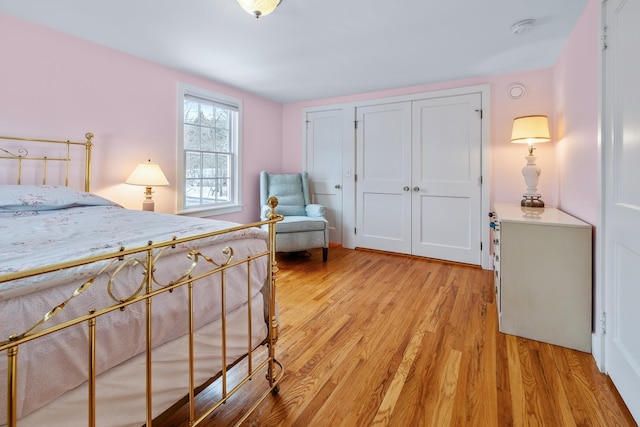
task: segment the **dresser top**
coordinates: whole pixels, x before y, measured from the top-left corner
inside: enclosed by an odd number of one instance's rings
[[[498,220],[502,222],[517,222],[561,226],[584,227],[591,227],[590,225],[564,212],[552,207],[536,208],[526,207],[522,207],[518,204],[499,203],[495,203],[494,207]]]

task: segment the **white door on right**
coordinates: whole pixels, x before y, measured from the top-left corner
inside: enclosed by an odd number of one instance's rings
[[[413,102],[412,115],[412,254],[477,265],[481,265],[481,142],[482,122],[481,117],[482,99],[479,93],[427,99]]]
[[[607,371],[636,420],[640,422],[640,319],[640,169],[640,64],[637,45],[640,38],[640,1],[611,0],[604,3],[606,9],[607,47],[603,54],[605,69],[604,91],[606,111],[604,125],[606,129],[604,155],[606,160],[603,172],[605,186],[604,239],[605,243],[604,268],[606,295],[605,299],[607,328],[605,336],[605,363]]]

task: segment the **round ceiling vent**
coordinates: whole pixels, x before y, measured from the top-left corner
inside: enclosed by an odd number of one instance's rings
[[[535,19],[524,19],[526,20],[519,21],[515,23],[511,26],[511,28],[514,34],[518,35],[531,31],[535,27],[535,23],[536,23]]]

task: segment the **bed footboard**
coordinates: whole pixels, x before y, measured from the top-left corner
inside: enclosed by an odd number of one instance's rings
[[[269,220],[185,238],[173,238],[160,242],[149,241],[145,247],[125,248],[113,252],[34,269],[0,275],[0,285],[21,281],[45,283],[66,274],[76,279],[65,295],[28,325],[0,338],[0,355],[6,354],[6,397],[5,417],[0,412],[0,425],[16,426],[18,420],[59,419],[66,420],[78,396],[83,396],[82,408],[73,416],[94,427],[103,414],[115,413],[128,417],[126,406],[111,407],[101,401],[101,396],[110,394],[109,382],[133,381],[135,371],[143,384],[126,399],[131,406],[140,406],[128,421],[149,425],[174,402],[186,396],[189,408],[188,424],[197,426],[256,376],[267,371],[264,391],[239,420],[238,425],[270,394],[278,392],[284,369],[277,359],[275,349],[278,338],[278,322],[276,299],[275,225],[282,218],[273,211],[278,202],[274,198]],[[58,397],[27,414],[23,413],[31,385],[28,373],[38,366],[51,369],[58,366],[73,366],[85,376],[82,384],[65,391]],[[220,241],[221,237],[243,235],[268,224],[268,236],[261,250],[247,250],[238,237]],[[196,408],[195,401],[202,384],[212,384],[214,379],[220,398],[205,409]],[[124,361],[106,362],[119,344],[114,339],[131,341],[127,348],[138,348]],[[176,381],[161,369],[167,369],[173,376],[178,370],[188,378],[179,380],[185,387],[172,387]],[[242,376],[235,372],[233,381],[228,380],[229,372],[239,361],[244,359]],[[53,342],[65,342],[59,353],[48,350]],[[230,306],[237,296],[243,292],[245,303]],[[256,293],[255,277],[262,277],[263,283]],[[169,383],[167,389],[178,389],[168,395],[162,383]],[[46,343],[44,351],[38,346],[38,342]]]

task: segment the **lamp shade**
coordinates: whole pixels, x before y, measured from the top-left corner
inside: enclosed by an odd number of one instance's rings
[[[529,116],[518,117],[514,119],[511,140],[512,143],[526,143],[530,145],[532,144],[550,141],[550,136],[548,118],[546,115],[533,115]]]
[[[159,165],[150,161],[139,163],[131,174],[124,183],[135,185],[146,186],[168,186],[169,182],[162,171]]]
[[[281,2],[281,0],[236,0],[239,5],[247,12],[253,15],[257,18],[268,15],[268,14],[272,13]]]

